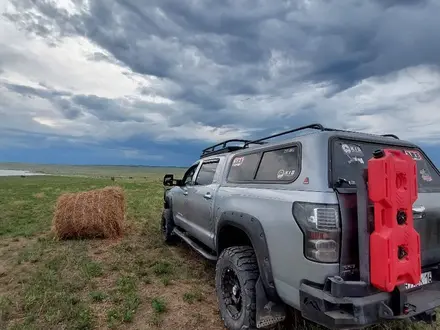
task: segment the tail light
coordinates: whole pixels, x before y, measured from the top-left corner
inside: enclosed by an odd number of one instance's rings
[[[296,220],[304,234],[305,240],[304,252],[306,257],[310,260],[325,263],[334,263],[339,261],[340,249],[340,240],[341,232],[339,214],[339,209],[338,205],[330,204],[320,204],[304,202],[295,202],[293,206],[293,214]]]

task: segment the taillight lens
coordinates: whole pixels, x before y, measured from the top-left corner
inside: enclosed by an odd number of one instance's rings
[[[325,263],[334,263],[339,261],[340,241],[341,231],[340,227],[339,210],[338,205],[330,204],[322,204],[303,202],[295,202],[293,206],[293,214],[305,236],[305,255],[309,260]]]

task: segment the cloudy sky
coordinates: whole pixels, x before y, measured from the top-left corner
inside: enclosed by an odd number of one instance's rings
[[[440,0],[297,0],[0,0],[0,161],[27,161],[48,163],[139,164],[188,165],[199,155],[201,148],[213,142],[236,137],[256,137],[288,127],[318,122],[328,126],[378,133],[392,133],[421,144],[436,163],[440,165],[440,32]]]

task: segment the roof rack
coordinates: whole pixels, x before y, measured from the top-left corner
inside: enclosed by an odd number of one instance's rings
[[[323,125],[317,123],[309,125],[305,126],[304,126],[290,130],[271,135],[267,137],[261,138],[257,140],[247,142],[244,146],[246,148],[249,144],[260,143],[266,140],[284,135],[296,132],[307,129],[314,129],[324,131],[325,129]]]
[[[233,139],[224,141],[217,144],[209,147],[203,150],[200,158],[218,154],[226,153],[242,149],[248,148],[250,144],[256,144],[260,145],[268,143],[265,141],[273,138],[308,129],[312,129],[322,131],[346,132],[349,133],[358,133],[353,131],[337,129],[325,127],[318,123],[314,123],[316,124],[312,124],[285,131],[262,138],[255,140]],[[379,136],[388,137],[399,139],[399,137],[393,134],[384,134]],[[228,146],[228,144],[233,142],[239,142],[244,144],[241,146]],[[220,149],[216,149],[217,147],[221,147]],[[369,134],[368,132],[363,134]],[[375,135],[374,133],[369,135]]]
[[[253,142],[249,140],[239,139],[231,139],[219,143],[204,149],[200,157],[201,158],[213,155],[231,152],[234,151],[245,148],[245,145],[254,143],[257,144],[262,144],[264,143],[259,143]],[[232,142],[238,143],[236,142],[243,143],[245,144],[241,146],[234,145],[232,146],[228,146],[228,143],[234,143]],[[216,149],[217,147],[221,147],[220,149]]]

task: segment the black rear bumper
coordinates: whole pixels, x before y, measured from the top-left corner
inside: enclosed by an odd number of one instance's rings
[[[432,283],[407,291],[403,286],[395,289],[392,293],[380,292],[362,282],[347,282],[337,277],[328,279],[324,288],[305,282],[300,285],[300,292],[301,310],[303,317],[331,329],[347,329],[360,328],[390,320],[409,319],[407,318],[422,319],[428,322],[435,321],[435,309],[440,306],[440,276],[439,267],[432,269]]]

